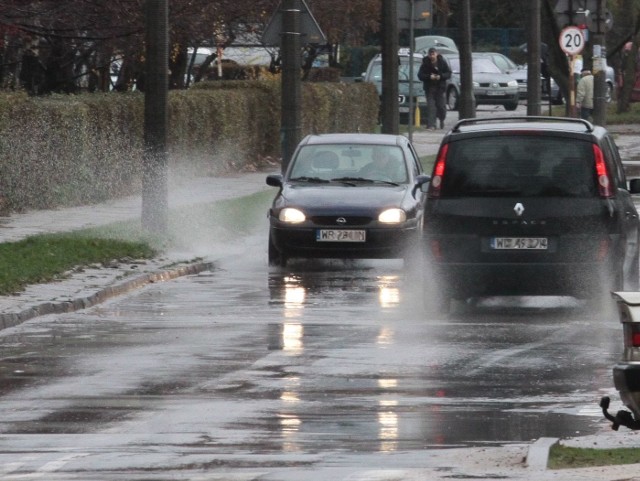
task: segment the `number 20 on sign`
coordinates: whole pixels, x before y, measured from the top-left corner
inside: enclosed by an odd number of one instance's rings
[[[568,55],[574,56],[580,54],[584,48],[585,42],[582,30],[577,27],[565,27],[560,34],[559,42],[561,49]]]

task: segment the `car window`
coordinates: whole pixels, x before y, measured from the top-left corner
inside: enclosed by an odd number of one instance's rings
[[[382,66],[381,62],[376,61],[372,66],[369,78],[370,81],[381,81],[382,79]]]
[[[408,183],[407,163],[402,150],[399,146],[344,144],[324,144],[303,146],[292,161],[289,178],[315,178],[325,180],[352,178],[362,178],[377,181],[385,181],[397,183]]]
[[[615,177],[617,186],[624,189],[627,189],[626,177],[618,149],[613,139],[608,134],[604,138],[602,147],[605,157],[612,169],[612,173]]]
[[[534,197],[538,196],[579,197],[592,197],[597,195],[593,151],[590,143],[585,141],[568,141],[562,138],[551,138],[544,136],[519,136],[491,137],[459,140],[450,144],[446,161],[441,192],[442,197],[462,197],[507,196]]]
[[[411,78],[410,75],[410,63],[407,58],[403,58],[399,66],[399,71],[398,76],[400,81],[407,81]],[[418,73],[421,66],[422,60],[418,59],[414,59],[413,66],[413,80],[417,83],[421,83],[418,77]]]
[[[494,55],[496,56],[492,56],[492,60],[500,70],[504,72],[510,70],[512,70],[516,68],[514,64],[512,67],[510,60],[505,57]]]
[[[474,73],[502,73],[500,69],[496,65],[494,62],[489,59],[484,58],[480,59],[472,59],[472,69]]]

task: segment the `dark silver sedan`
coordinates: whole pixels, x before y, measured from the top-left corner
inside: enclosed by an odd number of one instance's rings
[[[268,185],[279,188],[268,214],[270,228],[268,244],[268,261],[271,266],[285,266],[290,258],[405,258],[411,255],[413,246],[418,248],[422,227],[426,185],[428,181],[414,148],[406,137],[398,135],[372,134],[326,134],[308,136],[299,144],[285,173],[269,175],[266,180]]]
[[[511,111],[517,109],[520,97],[518,83],[514,77],[501,71],[490,58],[472,58],[473,89],[476,105],[502,105],[506,110]],[[452,75],[447,85],[446,96],[447,104],[450,110],[457,110],[461,90],[460,69],[460,60],[458,56],[448,54],[444,56],[451,68]]]

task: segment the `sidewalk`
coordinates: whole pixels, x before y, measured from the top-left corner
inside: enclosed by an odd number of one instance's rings
[[[8,328],[40,315],[72,311],[86,308],[149,283],[210,269],[212,264],[185,253],[168,253],[162,257],[142,263],[116,264],[107,268],[102,267],[88,268],[74,273],[66,280],[44,285],[31,286],[18,295],[0,297],[0,329]],[[423,481],[443,479],[490,479],[548,481],[640,481],[640,465],[615,466],[555,471],[545,469],[549,446],[558,440],[542,439],[534,443],[496,447],[441,450],[434,452],[434,461],[441,468],[429,470],[408,470],[404,479],[419,479]],[[132,196],[98,205],[14,214],[7,218],[0,218],[0,242],[16,241],[32,235],[73,230],[124,220],[139,219],[141,210],[141,196]],[[265,184],[266,172],[257,172],[210,178],[191,179],[187,182],[171,181],[169,203],[170,208],[218,201],[272,189]],[[621,428],[618,432],[606,429],[594,436],[572,438],[561,441],[562,445],[591,448],[640,447],[640,433]],[[610,127],[615,136],[623,158],[640,159],[640,126]],[[429,132],[413,132],[413,142],[419,155],[434,155],[446,130],[452,126],[456,119],[448,119],[444,130]],[[612,395],[612,410],[622,409],[617,396]]]

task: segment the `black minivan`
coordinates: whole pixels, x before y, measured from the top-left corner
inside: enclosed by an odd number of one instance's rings
[[[583,299],[610,290],[637,290],[639,282],[639,219],[631,194],[640,193],[640,178],[628,183],[616,144],[606,129],[580,119],[547,117],[507,117],[460,120],[442,140],[430,180],[424,227],[425,249],[435,273],[441,308],[448,311],[450,300],[497,295],[567,295]]]

